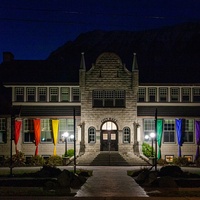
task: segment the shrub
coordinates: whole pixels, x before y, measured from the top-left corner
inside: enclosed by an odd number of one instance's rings
[[[155,156],[155,152],[152,148],[152,146],[148,145],[150,144],[144,143],[142,145],[142,151],[145,156],[149,158],[150,157]],[[152,153],[152,149],[153,151],[153,156]]]
[[[178,177],[182,176],[183,172],[179,166],[171,165],[167,165],[169,166],[165,166],[160,169],[160,176],[165,176]]]
[[[196,166],[200,167],[200,157],[198,157],[195,161]]]
[[[42,166],[44,163],[44,158],[38,155],[34,156],[32,156],[30,160],[30,165],[35,166]]]
[[[189,164],[189,162],[187,158],[185,157],[177,157],[179,158],[174,158],[173,161],[174,164],[180,166],[188,166]]]
[[[63,165],[62,159],[63,158],[57,155],[53,156],[52,156],[47,159],[46,164],[46,165],[51,166],[59,166]]]
[[[166,165],[167,164],[169,163],[164,159],[158,159],[157,161],[157,165],[158,164],[162,166]]]
[[[12,155],[12,167],[25,166],[25,159],[24,154],[20,151],[19,151],[14,155]],[[6,166],[9,166],[11,161],[11,158],[7,158],[5,162]]]

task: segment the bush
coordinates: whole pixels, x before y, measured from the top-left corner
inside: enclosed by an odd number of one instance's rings
[[[169,163],[164,159],[158,159],[157,161],[157,165],[158,164],[162,166],[166,165],[167,164]]]
[[[73,157],[74,155],[74,150],[72,149],[70,149],[66,151],[64,155],[64,157]]]
[[[44,158],[38,155],[34,156],[32,156],[30,160],[30,165],[35,166],[42,166],[44,163]]]
[[[171,165],[167,165],[169,166],[165,166],[160,169],[160,176],[166,176],[177,177],[181,177],[183,174],[183,172],[179,166]]]
[[[189,164],[189,162],[187,158],[185,157],[177,157],[179,158],[174,158],[173,161],[174,164],[180,166],[188,166]]]
[[[12,167],[26,166],[25,165],[25,159],[24,154],[20,151],[19,151],[14,155],[12,155]],[[7,158],[5,162],[6,166],[9,166],[11,161],[11,158]]]
[[[48,158],[45,164],[49,166],[59,166],[63,165],[62,157],[61,157],[57,155],[56,156],[52,156]]]
[[[196,166],[200,167],[200,157],[198,157],[195,161]]]
[[[142,145],[142,151],[145,156],[148,157],[148,158],[153,156],[153,158],[155,156],[155,152],[153,149],[153,155],[152,154],[152,146],[148,145],[150,144],[144,143]]]

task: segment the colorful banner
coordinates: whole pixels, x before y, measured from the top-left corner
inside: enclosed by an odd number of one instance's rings
[[[59,125],[58,127],[59,123],[59,120],[52,120],[52,124],[53,134],[54,148],[53,156],[54,155],[56,155],[56,147],[58,136],[58,129]]]
[[[182,126],[182,119],[177,119],[175,120],[176,126],[177,139],[178,143],[178,156],[181,157],[181,147],[183,143],[183,139]]]
[[[197,148],[196,153],[195,160],[198,159],[199,155],[199,151],[200,139],[200,121],[195,121],[196,136],[196,140]]]
[[[16,155],[18,151],[17,149],[18,139],[19,141],[21,127],[22,121],[19,121],[15,120],[15,126],[14,139],[15,145]]]
[[[35,143],[36,148],[35,153],[35,155],[38,155],[38,148],[40,140],[41,127],[40,123],[40,119],[34,119],[33,121],[34,125],[34,129]]]
[[[158,152],[157,159],[160,159],[161,157],[161,146],[162,142],[163,128],[163,120],[162,119],[158,119],[157,122],[157,139],[158,145],[159,149],[158,147]]]

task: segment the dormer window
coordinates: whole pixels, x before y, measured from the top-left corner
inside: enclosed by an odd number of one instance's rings
[[[30,102],[34,102],[35,100],[35,95],[36,97],[35,92],[35,88],[33,87],[29,87],[31,88],[27,88],[27,101]]]
[[[24,88],[22,87],[16,87],[15,90],[15,101],[19,102],[23,102],[24,100]]]

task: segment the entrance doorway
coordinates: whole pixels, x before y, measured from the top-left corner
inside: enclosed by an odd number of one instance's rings
[[[103,151],[118,151],[118,133],[116,124],[113,123],[113,122],[107,121],[109,122],[105,122],[102,126],[101,135],[101,146],[100,150]]]

